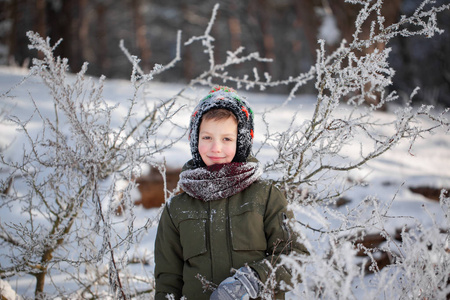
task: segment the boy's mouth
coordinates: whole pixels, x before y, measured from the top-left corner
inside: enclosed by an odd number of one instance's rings
[[[209,159],[214,161],[215,160],[221,160],[225,158],[226,157],[212,157],[210,156],[208,157]]]

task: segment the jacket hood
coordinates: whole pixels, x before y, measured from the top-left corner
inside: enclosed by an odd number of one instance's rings
[[[199,133],[199,129],[203,115],[211,109],[226,109],[232,112],[236,117],[238,121],[238,130],[236,154],[232,162],[245,162],[249,155],[250,155],[253,141],[254,129],[253,112],[245,98],[238,95],[234,89],[222,86],[219,86],[215,88],[199,102],[191,116],[189,128],[189,136],[191,152],[193,159],[193,164],[197,167],[204,167],[205,165],[198,151]]]

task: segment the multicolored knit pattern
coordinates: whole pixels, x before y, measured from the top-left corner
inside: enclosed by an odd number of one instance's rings
[[[198,145],[199,129],[203,115],[208,111],[212,109],[226,109],[231,111],[236,117],[238,121],[238,133],[236,154],[232,162],[246,162],[249,155],[250,155],[253,141],[254,131],[253,111],[252,111],[245,98],[238,95],[234,89],[224,86],[218,86],[211,90],[209,94],[200,101],[194,110],[193,114],[191,115],[189,136],[191,151],[194,162],[197,167],[205,167],[198,150]]]

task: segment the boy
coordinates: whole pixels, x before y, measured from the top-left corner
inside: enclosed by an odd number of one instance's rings
[[[279,255],[296,251],[307,254],[307,250],[297,240],[297,236],[289,229],[286,219],[292,217],[292,213],[286,209],[287,203],[281,192],[269,183],[258,179],[263,172],[257,160],[250,156],[253,137],[253,114],[246,101],[232,89],[227,87],[217,87],[210,92],[198,105],[191,117],[189,134],[192,159],[186,163],[180,176],[179,184],[183,192],[170,200],[166,205],[162,214],[155,243],[155,269],[156,291],[155,299],[166,299],[167,295],[173,294],[176,300],[184,296],[190,299],[254,299],[261,296],[263,285],[271,274],[271,264],[275,265]],[[276,272],[276,282],[284,281],[289,284],[291,277],[288,269],[281,266]],[[218,286],[213,293],[203,290],[202,284],[197,275]],[[284,292],[275,285],[274,290],[276,299],[284,299]],[[235,270],[234,275],[230,276],[231,270]]]

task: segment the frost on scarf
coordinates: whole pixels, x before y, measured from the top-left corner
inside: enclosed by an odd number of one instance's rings
[[[238,162],[231,162],[233,163],[220,164],[183,171],[180,175],[179,185],[188,195],[206,202],[208,201],[226,198],[238,193],[248,187],[260,177],[262,173],[262,169],[258,163],[254,162],[246,162],[242,163]]]

